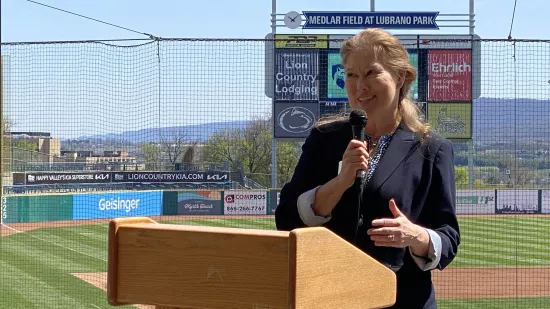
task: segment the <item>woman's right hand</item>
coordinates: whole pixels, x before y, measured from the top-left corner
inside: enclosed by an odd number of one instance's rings
[[[337,177],[339,181],[346,189],[352,186],[356,179],[357,171],[362,170],[366,171],[368,167],[369,161],[370,158],[366,148],[366,143],[358,140],[352,139],[348,145],[342,159],[342,164],[340,172]]]

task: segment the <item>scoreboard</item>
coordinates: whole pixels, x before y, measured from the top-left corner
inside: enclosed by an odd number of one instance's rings
[[[286,35],[281,34],[274,37],[275,44],[271,41],[266,43],[266,95],[273,99],[274,131],[274,138],[305,138],[317,120],[327,115],[348,113],[350,109],[345,88],[345,75],[339,51],[342,41],[352,35],[324,35],[320,34]],[[470,139],[472,135],[472,101],[480,96],[480,48],[475,35],[396,35],[409,53],[409,58],[416,70],[418,78],[412,85],[410,95],[422,110],[425,118],[436,132],[449,139]]]

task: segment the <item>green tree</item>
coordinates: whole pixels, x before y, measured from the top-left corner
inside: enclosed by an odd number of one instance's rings
[[[258,118],[253,120],[245,128],[231,128],[216,132],[206,141],[203,150],[203,160],[207,162],[228,162],[232,169],[237,169],[242,165],[245,174],[253,180],[266,187],[270,187],[271,161],[272,126],[270,118]],[[297,162],[299,154],[299,142],[279,142],[277,149],[277,162],[278,186],[280,186],[290,179],[294,168]]]
[[[299,143],[295,142],[288,142],[278,142],[277,153],[277,182],[279,187],[290,181],[299,158],[301,151]]]
[[[25,151],[35,152],[38,151],[38,145],[35,143],[31,142],[27,139],[23,138],[19,138],[12,141],[12,146],[17,149]]]
[[[146,143],[144,142],[139,144],[141,155],[144,159],[146,165],[146,169],[150,170],[154,170],[155,169],[155,165],[159,163],[161,158],[161,147],[157,145],[150,143]]]
[[[0,147],[0,156],[1,160],[0,165],[0,172],[1,170],[0,181],[4,175],[12,170],[12,152],[10,149],[10,143],[11,139],[9,138],[7,134],[11,129],[11,123],[7,118],[2,117],[0,118],[1,124],[0,124],[2,131],[0,134],[2,141]]]
[[[8,136],[7,133],[11,131],[12,123],[11,121],[6,118],[3,117],[0,119],[2,128],[3,140],[3,146],[9,146],[10,141],[9,140],[7,137]]]
[[[460,166],[455,166],[455,180],[456,188],[459,189],[464,189],[468,187],[468,168],[466,167]]]
[[[483,179],[475,179],[473,183],[473,188],[476,189],[484,189],[490,187],[485,183]]]

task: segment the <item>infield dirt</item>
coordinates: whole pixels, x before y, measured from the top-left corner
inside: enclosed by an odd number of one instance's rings
[[[533,297],[541,297],[550,296],[550,267],[538,268],[449,268],[443,271],[432,271],[434,284],[436,289],[436,294],[438,299],[467,299],[490,298],[510,298]],[[71,274],[84,281],[106,291],[107,281],[107,273],[101,272],[99,273],[75,273]],[[148,309],[154,307],[144,306],[139,308]]]

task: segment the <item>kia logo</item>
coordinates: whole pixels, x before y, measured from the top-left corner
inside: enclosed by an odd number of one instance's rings
[[[227,174],[219,176],[221,175],[218,174],[214,174],[216,175],[207,175],[207,180],[226,180],[228,176],[227,175]]]
[[[96,174],[95,177],[96,180],[105,180],[109,179],[109,174]]]

